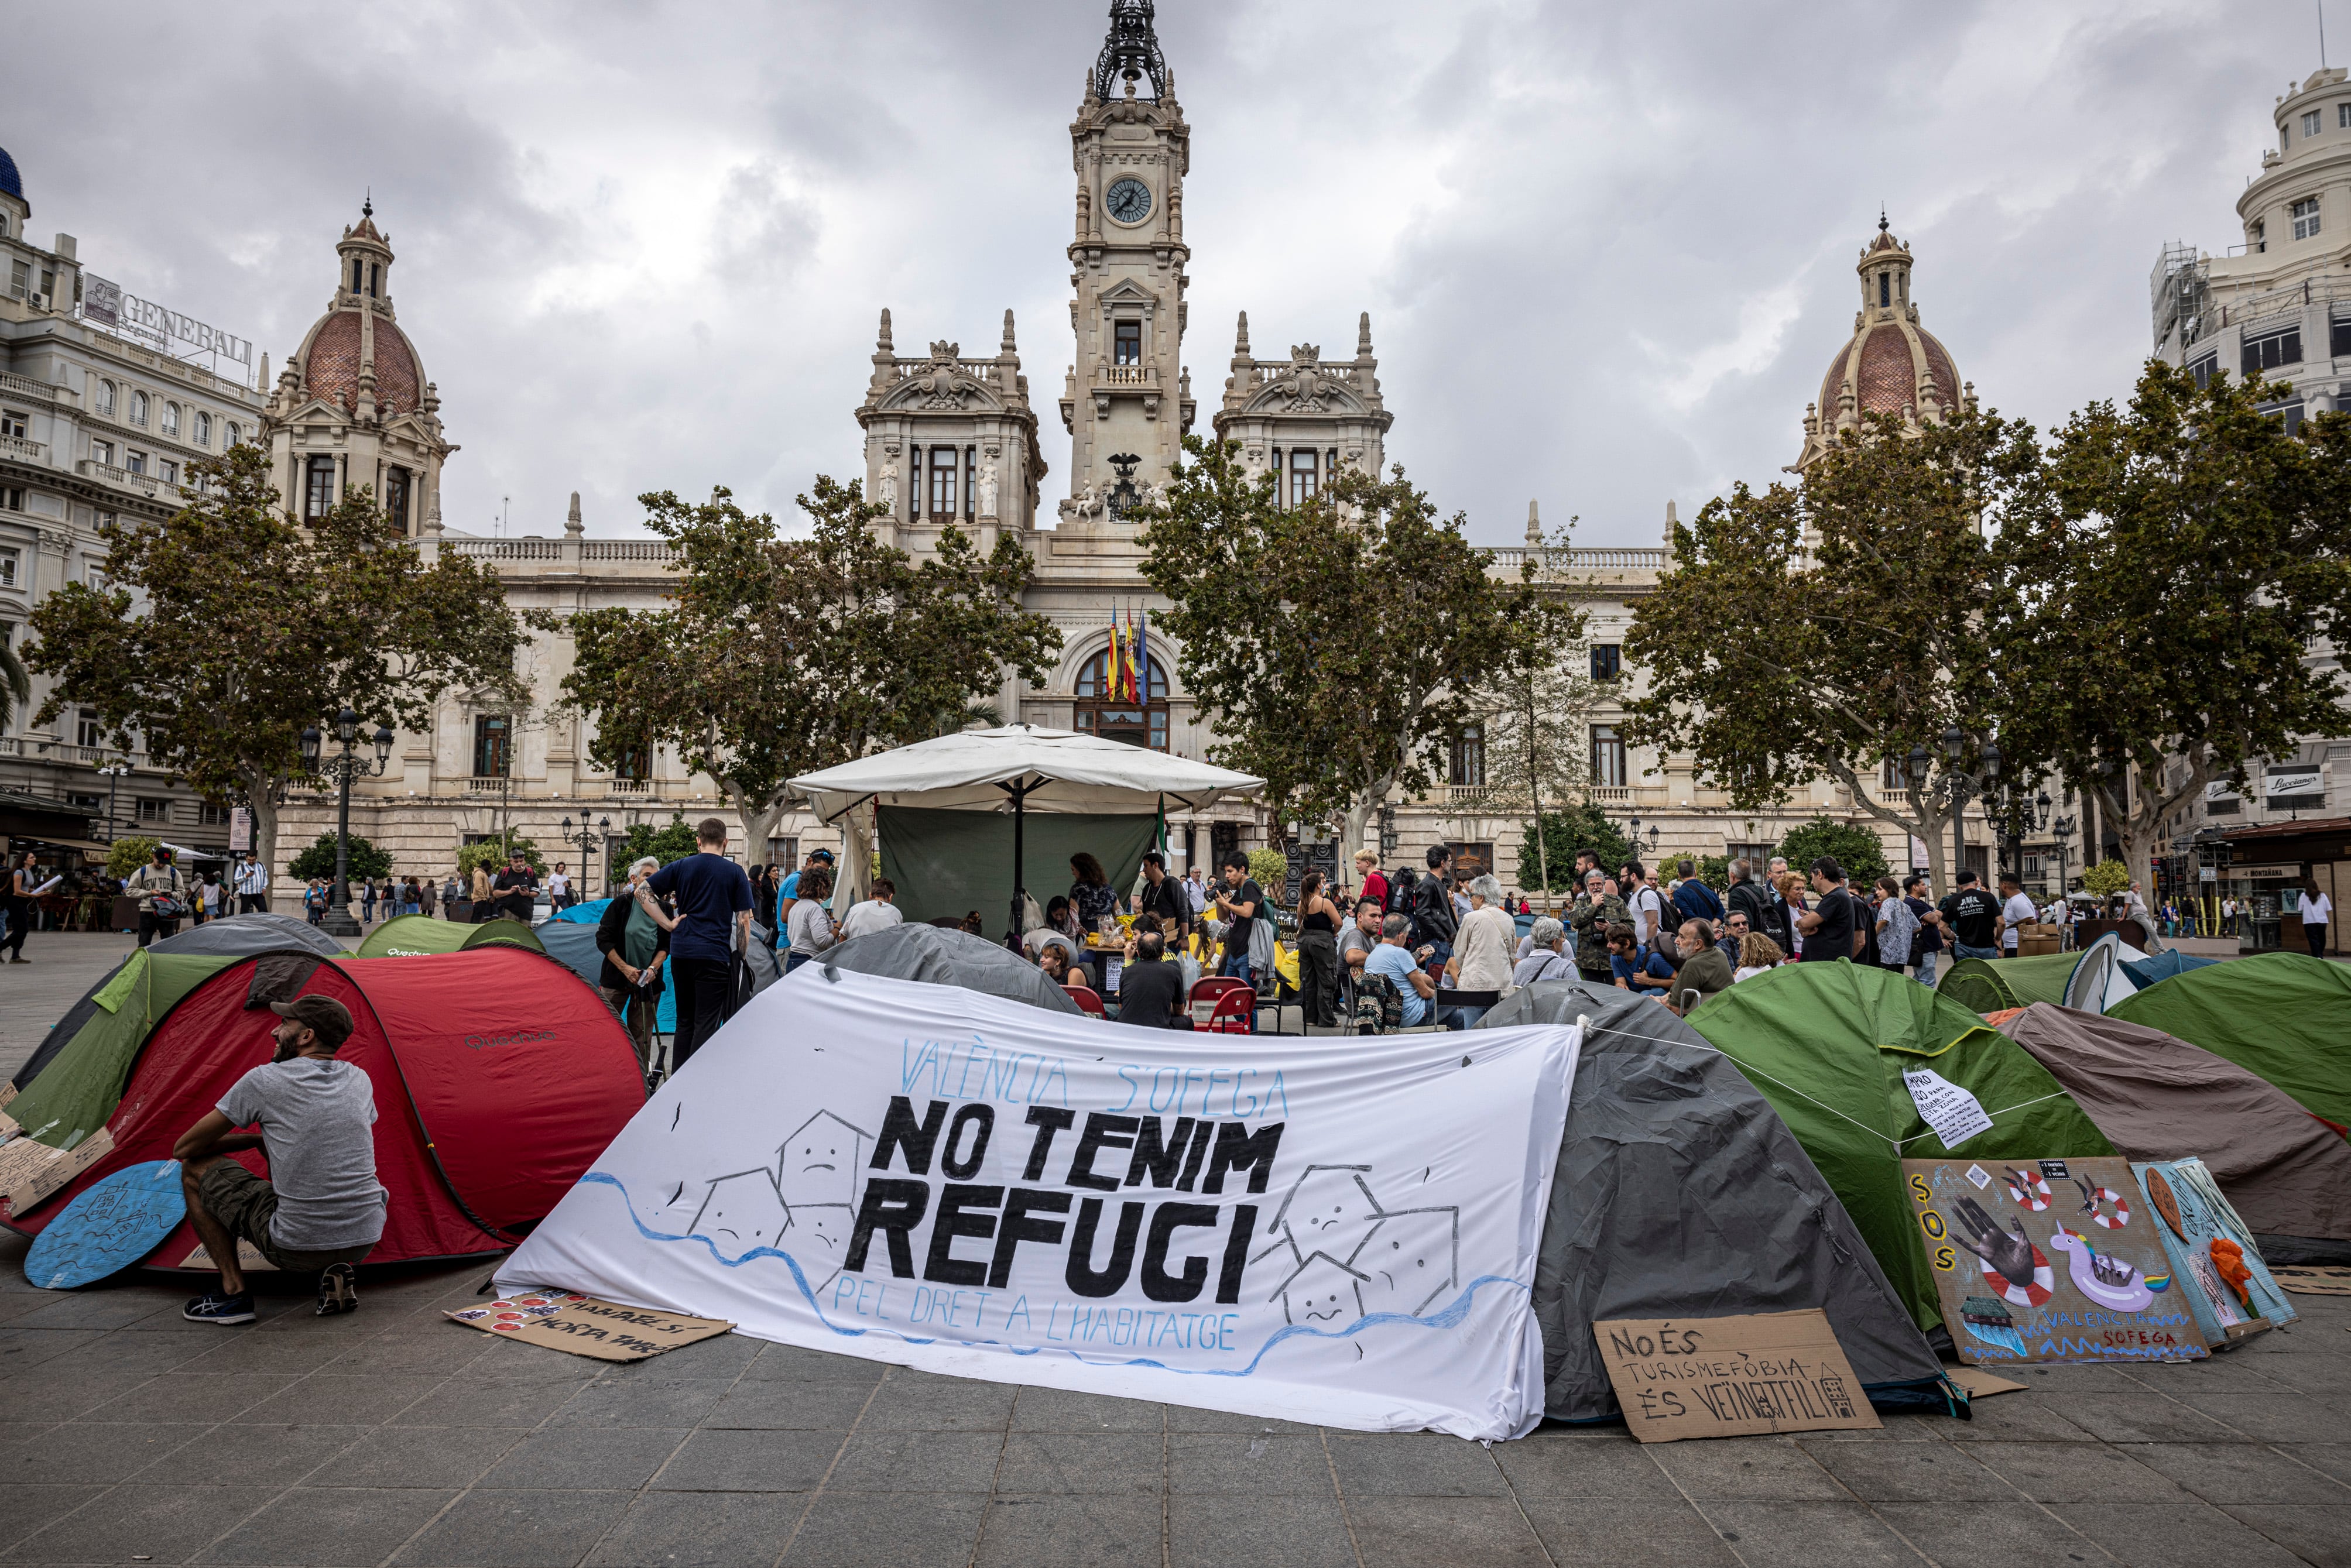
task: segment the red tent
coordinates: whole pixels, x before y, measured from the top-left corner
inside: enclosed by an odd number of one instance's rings
[[[522,947],[489,946],[444,955],[315,961],[306,978],[287,973],[306,959],[274,954],[232,965],[191,991],[153,1029],[109,1124],[115,1149],[29,1215],[6,1217],[9,1228],[31,1236],[82,1190],[122,1166],[170,1157],[173,1144],[243,1073],[270,1059],[276,1017],[266,1001],[297,993],[332,996],[350,1009],[356,1029],[339,1054],[366,1070],[374,1084],[378,1176],[390,1194],[386,1228],[371,1263],[502,1251],[547,1214],[645,1101],[643,1081],[628,1035],[594,991],[559,963]],[[176,1267],[199,1243],[184,1221],[150,1262]],[[258,1150],[232,1155],[266,1176],[266,1162]]]

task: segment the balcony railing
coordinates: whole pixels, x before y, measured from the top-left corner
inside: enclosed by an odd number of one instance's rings
[[[45,444],[16,436],[0,435],[0,455],[13,456],[37,463],[44,462],[47,447]]]
[[[70,389],[57,387],[12,371],[0,371],[0,389],[18,396],[40,400],[54,403],[62,397],[70,401],[73,396]]]
[[[642,561],[666,564],[674,559],[677,549],[672,540],[657,538],[583,540],[581,544],[581,559],[585,561]]]
[[[1493,564],[1507,573],[1515,573],[1527,559],[1532,557],[1540,572],[1570,573],[1606,570],[1665,570],[1668,565],[1667,553],[1662,547],[1575,547],[1566,550],[1519,547],[1499,547],[1487,550]]]
[[[169,485],[157,476],[139,474],[89,459],[81,459],[75,464],[76,469],[82,476],[98,480],[154,497],[167,489],[178,490],[177,484]]]
[[[634,796],[650,794],[653,788],[653,780],[643,779],[622,779],[616,778],[608,781],[607,787],[610,793],[616,796]]]
[[[483,794],[501,794],[511,793],[513,781],[509,776],[502,775],[481,776],[475,775],[467,779],[465,787],[468,792]]]
[[[1100,384],[1111,386],[1128,386],[1144,387],[1156,384],[1155,367],[1148,364],[1114,364],[1100,368]]]

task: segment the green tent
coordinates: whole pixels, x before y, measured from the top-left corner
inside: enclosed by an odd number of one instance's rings
[[[96,1009],[6,1109],[33,1140],[68,1149],[106,1124],[119,1103],[140,1050],[158,1019],[183,997],[214,974],[244,959],[234,954],[172,954],[139,949],[89,998]]]
[[[1984,1014],[2042,1001],[2062,1006],[2080,955],[2065,952],[2001,959],[1963,958],[1949,966],[1935,988],[1976,1013]]]
[[[2113,1155],[2113,1145],[2034,1058],[1959,1003],[1899,975],[1840,961],[1787,966],[1734,986],[1690,1015],[1690,1025],[1738,1064],[1786,1123],[1845,1207],[1919,1328],[1932,1328],[1941,1321],[1929,1268],[1903,1190],[1900,1161],[1958,1153],[1986,1162]],[[1902,1073],[1928,1069],[1974,1094],[1994,1124],[1950,1151],[1919,1117]]]
[[[543,953],[546,947],[530,926],[512,918],[496,918],[482,924],[463,924],[421,915],[405,915],[382,923],[366,936],[353,954],[359,957],[434,955],[495,944],[511,945]]]
[[[2108,1014],[2183,1039],[2252,1071],[2340,1130],[2351,1127],[2351,967],[2302,955],[2277,951],[2183,971],[2114,1005]]]

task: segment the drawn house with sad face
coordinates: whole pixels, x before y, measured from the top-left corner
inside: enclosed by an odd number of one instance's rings
[[[793,1131],[777,1152],[775,1165],[715,1177],[689,1229],[707,1241],[730,1263],[763,1247],[795,1253],[813,1290],[836,1273],[850,1228],[856,1185],[872,1142],[872,1135],[829,1112],[819,1112]]]

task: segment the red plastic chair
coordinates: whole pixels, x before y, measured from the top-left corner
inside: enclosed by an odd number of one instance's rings
[[[1196,1030],[1212,1032],[1250,1033],[1258,1003],[1254,988],[1235,977],[1205,977],[1195,984],[1186,1000]]]
[[[1100,995],[1089,987],[1071,987],[1066,988],[1069,995],[1084,1012],[1098,1018],[1107,1018],[1103,1001]]]

